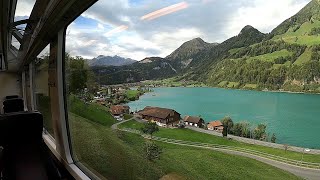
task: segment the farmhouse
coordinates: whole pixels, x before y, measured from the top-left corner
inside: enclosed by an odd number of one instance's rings
[[[189,116],[185,116],[183,120],[184,120],[185,124],[186,125],[198,127],[201,127],[199,128],[203,127],[204,123],[204,120],[203,119],[199,117]]]
[[[179,113],[174,110],[170,109],[157,107],[153,107],[147,106],[142,110],[137,113],[141,116],[141,118],[149,121],[156,122],[158,126],[167,127],[172,127],[178,124],[181,118]]]
[[[121,105],[115,105],[110,107],[110,111],[112,115],[117,116],[125,114],[128,114],[130,109],[130,108],[129,106]]]
[[[224,127],[223,128],[223,123],[222,125],[221,121],[220,121],[216,120],[218,121],[213,121],[207,124],[207,125],[208,130],[219,131],[217,132],[222,132]]]

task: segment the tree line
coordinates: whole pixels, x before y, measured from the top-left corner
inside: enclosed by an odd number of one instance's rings
[[[230,134],[241,137],[250,138],[263,141],[269,141],[269,139],[267,131],[267,125],[263,124],[258,124],[257,126],[253,126],[251,125],[247,122],[243,121],[244,122],[234,123],[233,121],[229,116],[225,117],[221,121],[224,127],[223,133],[222,131],[223,136],[227,136],[227,134]],[[273,133],[270,139],[270,142],[275,143],[276,141],[276,135]]]

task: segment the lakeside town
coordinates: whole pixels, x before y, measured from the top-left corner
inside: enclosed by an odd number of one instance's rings
[[[142,120],[142,122],[151,122],[156,124],[157,126],[165,128],[188,128],[196,131],[200,129],[213,132],[217,135],[225,137],[229,134],[231,135],[263,141],[275,143],[277,138],[275,134],[270,135],[267,131],[267,126],[264,124],[259,124],[254,127],[247,122],[243,121],[243,122],[234,123],[231,117],[226,116],[222,119],[210,120],[206,120],[201,117],[187,115],[182,117],[180,113],[175,110],[162,107],[156,107],[146,106],[144,109],[137,111],[130,110],[130,107],[126,104],[131,101],[139,100],[139,97],[148,92],[152,92],[152,88],[141,83],[135,83],[131,84],[127,84],[107,86],[101,86],[95,93],[91,94],[85,89],[84,93],[81,93],[80,98],[86,102],[95,103],[107,107],[116,120],[121,121],[125,119],[124,116],[129,115],[138,120]]]

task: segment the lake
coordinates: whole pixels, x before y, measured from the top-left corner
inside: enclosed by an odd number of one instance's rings
[[[155,106],[173,109],[182,114],[182,118],[186,115],[201,116],[207,122],[221,119],[225,116],[230,116],[234,122],[246,121],[253,125],[257,125],[259,123],[263,123],[267,124],[267,129],[270,134],[275,133],[277,138],[277,143],[312,148],[320,149],[320,95],[304,94],[297,94],[283,93],[237,90],[214,88],[182,88],[154,88],[154,92],[148,93],[140,97],[138,101],[128,103],[132,111],[143,109],[146,106]]]

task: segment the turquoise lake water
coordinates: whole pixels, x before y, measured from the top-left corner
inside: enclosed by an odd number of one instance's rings
[[[261,123],[266,123],[268,132],[276,134],[277,139],[277,143],[288,144],[302,147],[315,148],[320,149],[320,95],[279,93],[252,91],[223,89],[215,88],[154,88],[154,92],[148,93],[144,95],[137,101],[128,103],[132,111],[143,109],[146,106],[156,106],[160,107],[171,108],[182,114],[182,118],[186,115],[201,116],[207,122],[220,119],[226,116],[230,116],[234,122],[246,121],[254,125]]]

